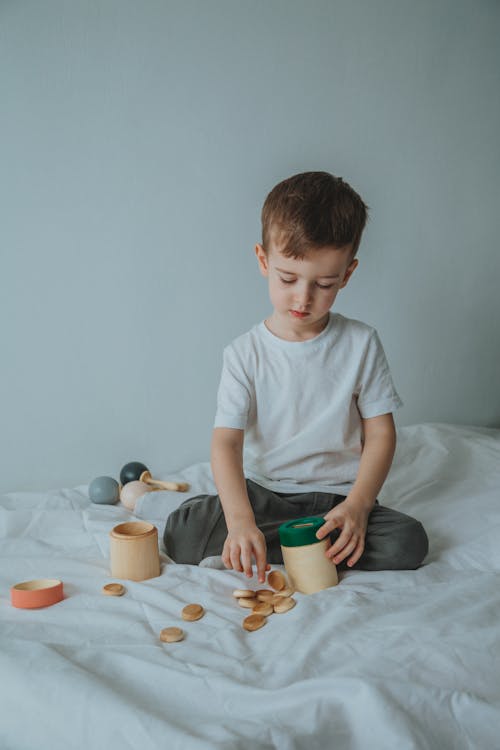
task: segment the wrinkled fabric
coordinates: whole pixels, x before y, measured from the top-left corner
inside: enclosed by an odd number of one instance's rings
[[[168,513],[189,496],[211,491],[207,464],[198,464],[176,474],[155,472],[161,478],[190,479],[190,493],[151,492],[139,501],[134,515],[121,506],[100,506],[89,503],[86,486],[45,492],[12,492],[0,498],[0,747],[10,750],[88,748],[196,749],[203,748],[303,750],[330,747],[353,750],[497,748],[500,718],[500,430],[432,424],[400,428],[394,465],[378,499],[383,504],[420,519],[429,536],[430,551],[422,567],[414,571],[345,571],[338,586],[310,596],[295,594],[297,606],[285,614],[272,615],[262,629],[249,633],[240,626],[248,611],[240,608],[232,596],[233,589],[262,586],[236,572],[172,563],[161,551],[161,576],[142,582],[123,581],[127,590],[123,597],[102,596],[101,587],[112,580],[109,569],[109,532],[117,523],[137,519],[151,520],[161,533]],[[40,577],[62,579],[66,598],[54,606],[38,610],[17,610],[10,605],[9,588],[14,583]],[[180,611],[188,603],[201,603],[207,614],[197,622],[183,622]],[[169,626],[182,627],[187,637],[180,643],[162,644],[158,633]]]

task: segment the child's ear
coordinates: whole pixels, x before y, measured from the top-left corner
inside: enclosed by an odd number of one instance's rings
[[[267,277],[268,273],[268,263],[266,254],[262,245],[256,244],[255,248],[255,252],[258,260],[259,270],[263,276]]]
[[[351,261],[345,272],[343,280],[340,286],[340,288],[344,288],[347,284],[351,276],[358,265],[358,261],[356,258]]]

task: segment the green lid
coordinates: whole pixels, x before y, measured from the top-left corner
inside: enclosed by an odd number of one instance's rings
[[[316,533],[320,527],[324,525],[325,519],[321,516],[310,516],[291,520],[279,526],[279,530],[280,542],[282,546],[290,547],[307,545],[317,543],[321,540],[316,537]]]

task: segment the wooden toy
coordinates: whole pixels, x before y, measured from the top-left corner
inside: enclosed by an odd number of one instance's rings
[[[274,608],[272,604],[264,602],[259,602],[254,606],[252,610],[254,614],[268,616],[274,613]]]
[[[103,586],[102,591],[103,594],[111,596],[121,596],[125,593],[126,589],[122,584],[116,583],[111,583]]]
[[[119,484],[114,478],[107,476],[101,476],[93,479],[89,486],[89,496],[92,502],[99,504],[113,504],[119,501]]]
[[[275,592],[270,590],[259,590],[256,597],[259,601],[264,602],[270,602],[273,598],[275,594]]]
[[[152,478],[149,471],[144,471],[140,476],[140,481],[141,481],[159,488],[166,490],[184,492],[189,489],[189,483],[183,483],[158,480]]]
[[[110,533],[110,546],[111,576],[119,578],[140,581],[160,576],[160,563],[158,543],[158,532],[156,526],[145,522],[127,522],[115,526]]]
[[[246,617],[243,621],[243,628],[248,631],[254,631],[262,627],[266,624],[267,618],[263,615],[257,614],[253,614]]]
[[[63,599],[63,582],[57,579],[37,579],[18,583],[12,586],[10,591],[12,605],[17,608],[39,608],[53,605]]]
[[[296,591],[306,594],[311,594],[338,584],[337,570],[335,564],[324,555],[330,543],[327,538],[320,540],[315,536],[318,530],[324,523],[324,518],[319,516],[312,516],[292,520],[280,525],[279,530],[280,542],[286,571],[291,584]]]
[[[129,510],[134,511],[138,498],[143,496],[145,494],[159,489],[137,480],[129,482],[122,487],[120,493],[120,499],[123,505]]]
[[[256,592],[252,590],[244,589],[237,589],[233,591],[233,597],[238,598],[236,599],[245,598],[255,598],[256,596]]]
[[[141,481],[154,486],[167,490],[184,492],[188,489],[190,484],[165,481],[153,479],[147,467],[142,462],[131,462],[122,467],[120,474],[120,480],[123,485],[133,481]]]
[[[184,639],[184,632],[181,628],[175,627],[170,627],[162,629],[160,633],[160,641],[168,643],[178,642]]]
[[[289,597],[293,595],[293,593],[295,593],[293,589],[289,587],[288,587],[276,592],[275,596],[279,598],[282,597]]]
[[[296,605],[296,600],[290,597],[282,598],[273,605],[275,613],[284,613],[288,611]]]
[[[286,587],[286,579],[282,572],[278,570],[273,571],[269,572],[267,580],[270,587],[276,591],[280,591]]]
[[[204,609],[201,605],[197,604],[189,604],[184,607],[181,613],[182,618],[187,621],[195,621],[201,619],[205,613]]]
[[[246,608],[253,609],[254,607],[258,602],[257,598],[255,597],[250,598],[248,597],[238,598],[238,603],[240,607]]]
[[[135,481],[139,480],[142,472],[148,470],[146,465],[140,462],[135,461],[125,464],[120,471],[120,481],[122,485],[124,485],[131,481]]]
[[[233,591],[233,597],[237,599],[239,606],[245,608],[252,609],[252,614],[245,618],[242,624],[244,629],[251,631],[261,628],[265,623],[270,615],[274,613],[285,613],[291,609],[296,605],[296,601],[289,595],[294,592],[287,584],[286,576],[280,571],[271,571],[268,576],[268,583],[276,589],[259,589],[255,591],[247,589],[237,589]]]

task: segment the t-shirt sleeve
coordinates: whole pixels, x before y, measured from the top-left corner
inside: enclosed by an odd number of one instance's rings
[[[251,385],[240,358],[232,347],[228,346],[224,350],[222,371],[217,396],[217,406],[214,427],[223,427],[241,429],[246,429],[251,403]]]
[[[394,385],[385,353],[377,333],[374,329],[370,336],[361,368],[357,388],[357,405],[362,418],[369,418],[392,412],[403,405]]]

